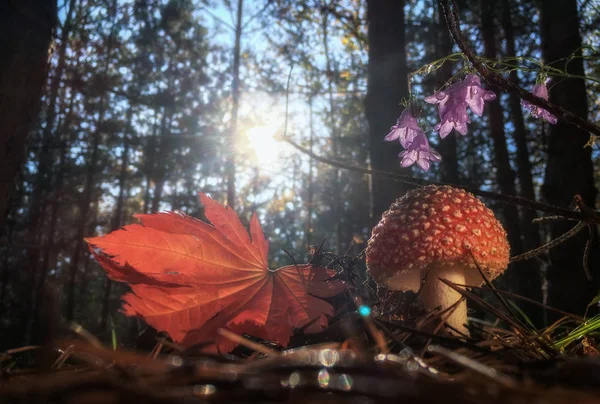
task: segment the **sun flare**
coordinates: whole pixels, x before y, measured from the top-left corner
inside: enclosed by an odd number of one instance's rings
[[[248,142],[248,149],[252,150],[254,153],[258,162],[262,164],[267,164],[275,162],[281,155],[285,148],[285,143],[276,139],[276,135],[280,132],[280,125],[274,123],[266,125],[252,127],[248,129],[246,133]]]

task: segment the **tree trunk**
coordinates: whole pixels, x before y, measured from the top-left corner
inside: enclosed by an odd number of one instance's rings
[[[306,232],[306,245],[307,251],[310,251],[312,239],[312,217],[314,209],[313,205],[314,195],[313,177],[314,163],[314,159],[309,156],[309,170],[308,170],[306,207],[307,211]],[[314,141],[314,119],[313,104],[314,102],[312,94],[309,99],[309,126],[310,130],[309,149],[313,153]]]
[[[597,194],[594,184],[591,148],[585,146],[589,139],[589,134],[559,119],[557,125],[550,125],[548,133],[548,160],[542,194],[546,201],[553,205],[567,207],[571,205],[575,195],[580,195],[589,207],[594,208]],[[596,244],[593,248],[589,267],[594,277],[594,281],[588,281],[582,268],[582,258],[589,233],[585,231],[550,251],[550,264],[547,271],[548,305],[573,313],[582,314],[598,290],[598,261]],[[567,66],[567,71],[571,74],[583,76],[585,74],[581,57],[582,40],[578,30],[579,22],[576,0],[538,0],[541,16],[541,33],[543,54],[546,65],[558,60],[565,60],[573,55]],[[588,112],[585,83],[580,79],[556,78],[550,86],[550,101],[565,108],[586,120]],[[551,238],[556,238],[572,227],[573,222],[558,220],[550,223]],[[562,68],[566,63],[554,64]]]
[[[86,259],[78,281],[78,301],[84,308],[86,310],[91,301],[91,297],[89,293],[88,287],[90,283],[90,280],[94,278],[90,272],[93,262],[91,259]],[[97,223],[99,210],[98,209],[99,203],[97,199],[91,203],[88,215],[89,219],[86,220],[87,224],[84,234],[92,234]]]
[[[536,200],[533,182],[532,168],[530,160],[527,139],[527,132],[520,103],[520,98],[516,94],[511,92],[509,95],[509,101],[514,128],[514,137],[517,150],[517,171],[519,179],[520,188],[520,192],[523,197],[532,200]],[[537,247],[541,242],[538,228],[532,222],[537,216],[534,210],[527,209],[523,211],[523,222],[525,249],[531,249]],[[516,56],[514,32],[511,19],[510,4],[510,0],[503,0],[503,7],[502,24],[506,39],[506,56],[510,58]],[[512,70],[509,75],[509,79],[516,84],[518,84],[517,70]]]
[[[84,245],[84,238],[86,230],[86,224],[95,185],[95,179],[97,167],[99,159],[99,146],[105,115],[107,108],[107,95],[106,92],[101,96],[98,117],[95,123],[95,131],[91,135],[91,143],[87,161],[86,178],[82,197],[79,209],[78,226],[75,239],[75,246],[69,266],[66,291],[67,295],[67,301],[66,316],[67,320],[73,320],[74,316],[77,272]],[[113,23],[111,31],[107,43],[106,56],[104,68],[104,74],[108,73],[113,50],[115,46],[116,24],[115,20],[117,9],[116,0],[114,0],[110,6],[109,17]]]
[[[121,225],[123,220],[124,214],[125,191],[127,178],[127,168],[129,164],[128,160],[129,150],[129,134],[132,122],[133,109],[131,106],[128,110],[126,128],[123,137],[123,147],[119,177],[119,193],[117,199],[116,208],[112,220],[111,227],[111,231],[117,230]],[[110,298],[112,287],[112,282],[107,276],[105,282],[100,330],[103,331],[106,329],[108,317],[110,309]]]
[[[459,185],[460,183],[458,168],[457,149],[457,143],[456,134],[452,134],[439,143],[439,150],[442,160],[440,164],[441,178],[442,182]],[[447,27],[441,4],[436,0],[438,11],[438,29],[434,34],[437,41],[435,45],[436,60],[452,53],[452,40],[450,36],[450,32]],[[452,65],[447,61],[435,74],[435,80],[436,88],[442,87],[446,82],[452,78]]]
[[[28,43],[32,46],[37,46],[38,48],[34,54],[33,58],[40,58],[35,63],[33,69],[39,69],[34,72],[30,71],[24,74],[40,74],[39,78],[34,79],[36,89],[26,90],[23,95],[25,97],[37,97],[32,101],[31,107],[35,107],[35,112],[31,111],[21,111],[30,115],[28,119],[32,122],[37,119],[40,108],[40,91],[43,87],[42,79],[46,77],[45,71],[47,66],[48,54],[48,40],[50,39],[52,27],[55,23],[50,20],[56,18],[56,4],[51,4],[47,1],[42,4],[39,2],[27,2],[31,4],[20,4],[17,10],[9,10],[17,13],[21,23],[28,26],[27,30],[35,35],[46,35],[45,39],[41,38],[43,42],[34,43],[31,38],[24,38],[24,43]],[[42,158],[45,161],[50,161],[51,157],[50,147],[51,137],[51,132],[47,125],[53,125],[56,117],[54,111],[56,104],[59,80],[55,79],[52,84],[50,107],[52,111],[49,110],[46,115],[53,118],[47,120],[40,152],[40,163],[37,168],[37,179],[34,185],[33,194],[31,197],[32,203],[29,212],[30,222],[26,242],[29,246],[28,254],[29,262],[29,266],[24,272],[25,279],[23,284],[28,291],[34,288],[36,274],[39,262],[40,252],[38,246],[40,242],[40,223],[42,203],[42,190],[47,186],[47,182],[39,179],[49,174],[51,168],[49,164],[43,164]],[[13,128],[20,131],[20,139],[11,139],[10,129],[6,133],[9,137],[8,141],[4,142],[0,142],[0,149],[4,146],[8,147],[8,163],[13,158],[21,159],[23,156],[23,152],[17,152],[15,146],[15,140],[24,146],[29,126],[25,122],[21,122],[22,128]],[[24,304],[24,309],[23,311],[25,318],[32,318],[32,304],[33,294],[23,296]],[[29,19],[26,23],[24,20],[26,7],[43,7],[40,13],[34,16],[28,15]],[[20,69],[17,64],[26,63],[26,59],[21,55],[17,55],[17,58],[8,64]],[[66,47],[61,45],[59,52],[59,63],[58,69],[64,67],[64,48]],[[46,23],[51,25],[41,27],[42,31],[35,30],[28,28],[39,25],[38,19],[43,19]],[[22,335],[27,342],[29,336],[27,333],[28,321],[22,322]],[[5,76],[5,74],[11,74],[3,68],[1,81],[7,78],[12,81],[14,77]],[[11,34],[11,38],[20,38],[23,27],[20,27],[20,32]],[[16,113],[4,107],[4,102],[1,103],[3,111],[9,114]],[[0,226],[6,213],[5,208],[1,211],[2,217],[0,220]],[[26,55],[32,49],[26,48],[20,51]],[[8,88],[9,82],[2,82],[2,88]],[[18,46],[24,46],[16,42],[9,45]],[[2,191],[4,186],[0,185],[0,194],[5,195]],[[33,80],[33,77],[29,76],[22,79]],[[25,100],[14,100],[10,102],[25,102]],[[21,120],[26,115],[15,117]],[[7,12],[0,7],[0,13]],[[19,168],[20,162],[12,168]],[[24,86],[24,83],[17,83],[18,86]],[[7,92],[8,97],[14,96]],[[33,94],[26,92],[34,90]],[[0,171],[4,177],[5,171]],[[14,27],[9,26],[8,29],[14,29]],[[35,41],[40,41],[36,37]],[[23,91],[21,87],[18,91]],[[2,20],[1,24],[6,23]],[[11,4],[17,4],[15,1]],[[6,195],[13,190],[11,189]],[[31,20],[32,16],[35,20]],[[48,30],[46,34],[44,30]],[[1,160],[5,160],[2,156]],[[2,177],[1,181],[5,181]]]
[[[514,136],[517,152],[517,159],[516,163],[520,187],[520,194],[525,198],[532,200],[536,199],[533,182],[533,178],[527,141],[527,132],[520,103],[520,99],[517,94],[510,92],[508,98],[512,121],[514,128]],[[518,275],[516,293],[530,298],[539,302],[543,301],[542,288],[542,279],[539,264],[535,259],[523,263],[527,265],[526,272]],[[538,228],[532,221],[538,216],[533,209],[521,209],[521,226],[523,233],[523,244],[525,250],[531,250],[540,245],[541,240]],[[516,56],[514,32],[511,19],[510,0],[503,0],[502,24],[506,40],[506,57],[511,58]],[[530,307],[528,312],[536,324],[543,324],[543,312],[538,308]],[[509,80],[518,85],[517,70],[511,70]]]
[[[155,160],[154,163],[154,177],[153,179],[155,184],[152,202],[152,213],[158,212],[160,208],[160,202],[161,200],[167,173],[166,172],[165,164]],[[171,116],[167,117],[167,108],[164,107],[161,119],[159,136],[157,139],[158,146],[152,151],[158,155],[169,155],[166,151],[169,146],[169,141],[166,137],[167,131],[171,126]]]
[[[58,50],[58,58],[56,67],[52,73],[52,78],[48,98],[48,105],[46,111],[46,117],[45,126],[42,132],[41,146],[36,176],[31,198],[31,206],[29,216],[29,221],[28,242],[35,245],[41,233],[39,226],[39,221],[44,215],[43,211],[45,207],[43,200],[50,184],[52,180],[52,173],[53,155],[52,144],[55,140],[55,124],[58,114],[56,110],[57,102],[62,97],[61,102],[58,102],[59,108],[63,107],[62,102],[65,98],[59,95],[59,90],[66,64],[66,53],[70,32],[71,34],[71,23],[75,7],[75,0],[70,0],[66,17],[62,29],[60,39],[60,46]],[[37,267],[37,263],[38,254],[32,250],[32,277]]]
[[[67,297],[67,309],[66,314],[67,320],[73,320],[74,316],[76,281],[78,268],[82,252],[87,220],[95,184],[95,177],[99,156],[99,141],[101,134],[99,128],[91,135],[93,139],[88,154],[86,173],[86,179],[79,209],[77,233],[75,239],[75,248],[71,258],[68,274]],[[95,125],[99,126],[103,124],[105,111],[105,107],[101,106],[99,113],[99,118]],[[103,106],[106,102],[102,100]]]
[[[238,116],[240,97],[240,72],[241,42],[242,30],[243,0],[238,0],[236,26],[235,33],[235,37],[232,86],[232,98],[233,103],[232,108],[231,127],[229,137],[227,144],[228,149],[226,162],[227,184],[227,204],[233,209],[235,209],[235,200],[236,196],[235,179],[236,168],[235,153],[236,148],[234,147],[237,137]]]
[[[330,127],[330,136],[334,160],[338,160],[339,156],[339,136],[336,121],[336,109],[334,95],[334,82],[337,72],[334,72],[332,60],[329,47],[329,37],[328,33],[329,27],[329,12],[326,10],[322,10],[322,25],[323,43],[326,65],[327,88],[329,108],[327,112],[327,120]],[[333,232],[335,235],[335,251],[341,254],[342,248],[342,243],[340,209],[341,194],[340,183],[340,173],[339,169],[335,167],[330,167],[333,173],[331,183],[333,199],[330,199],[333,222]]]
[[[366,116],[369,124],[370,164],[373,169],[395,172],[400,168],[398,154],[402,149],[398,143],[386,143],[383,139],[402,111],[400,100],[408,95],[408,89],[405,45],[404,0],[367,0],[367,9],[369,50],[367,95],[365,102]],[[371,224],[376,224],[380,219],[382,214],[403,192],[403,188],[400,184],[378,176],[370,176],[371,198]]]
[[[65,21],[61,32],[59,54],[56,68],[52,73],[52,81],[50,85],[49,103],[46,114],[46,125],[42,133],[42,141],[38,169],[32,194],[28,238],[28,243],[32,245],[41,244],[41,261],[39,261],[39,250],[34,249],[29,252],[30,262],[30,271],[29,288],[34,291],[27,302],[25,310],[26,317],[30,319],[25,336],[36,336],[40,319],[38,311],[44,295],[44,289],[52,252],[56,254],[54,243],[55,230],[60,206],[65,163],[68,145],[66,134],[73,116],[73,108],[75,95],[71,93],[68,112],[63,120],[58,122],[55,129],[55,122],[60,113],[66,109],[66,89],[59,93],[67,61],[66,52],[71,32],[71,25],[76,4],[74,0],[70,0]],[[60,145],[60,155],[57,169],[53,170],[53,148]],[[45,228],[40,220],[45,217],[50,204],[50,221]],[[48,194],[51,189],[53,184],[54,196],[50,199]],[[80,59],[82,50],[77,51],[76,61]],[[58,102],[58,111],[55,110]],[[76,69],[80,66],[77,62]],[[46,233],[45,240],[42,236]]]
[[[45,199],[52,183],[53,163],[53,143],[57,143],[56,138],[55,124],[60,111],[64,109],[64,103],[65,99],[64,92],[59,95],[59,90],[66,64],[66,53],[75,5],[75,0],[70,0],[65,20],[61,31],[57,65],[51,73],[52,78],[48,98],[48,103],[45,113],[45,126],[42,132],[41,146],[39,154],[39,160],[31,197],[28,226],[27,243],[33,246],[43,243],[42,239],[43,229],[43,220],[47,206]],[[46,259],[46,252],[50,246],[46,243],[41,251],[37,248],[33,248],[28,252],[29,260],[29,269],[27,275],[26,290],[37,290],[37,286],[41,279],[46,277],[40,270],[40,252],[42,252],[42,259]],[[36,293],[32,293],[25,302],[25,317],[32,321],[23,322],[24,329],[23,334],[26,340],[33,334],[29,332],[36,318]],[[59,111],[55,110],[58,104]]]
[[[32,335],[36,335],[40,319],[37,314],[44,296],[44,290],[50,265],[57,253],[55,245],[56,226],[62,201],[62,189],[64,179],[69,140],[67,134],[69,130],[73,116],[73,111],[74,103],[76,96],[72,94],[69,105],[69,111],[62,125],[58,125],[62,128],[57,133],[62,133],[59,162],[54,181],[53,188],[56,193],[55,197],[51,199],[50,221],[46,229],[47,233],[43,247],[42,258],[39,273],[39,277],[36,282],[35,291],[33,298],[33,308],[34,318],[32,318]]]
[[[52,33],[57,21],[57,9],[56,0],[0,1],[0,46],[3,50],[0,60],[0,116],[0,185],[0,226],[2,226],[7,210],[9,200],[14,190],[14,180],[24,161],[26,141],[30,127],[39,114],[41,91],[44,85],[48,63],[48,51]]]
[[[516,175],[511,167],[506,142],[504,127],[502,108],[500,104],[500,94],[497,94],[497,98],[493,101],[489,102],[489,115],[490,133],[493,141],[494,157],[496,169],[496,178],[500,191],[506,195],[516,195],[515,183]],[[481,0],[482,14],[482,24],[481,28],[484,44],[484,51],[486,58],[495,59],[497,55],[494,20],[493,12],[494,8],[494,4],[486,0]],[[505,225],[511,245],[511,250],[512,254],[523,252],[520,239],[521,235],[518,212],[516,206],[508,205],[503,207],[502,211],[505,221]]]
[[[2,265],[0,273],[0,281],[1,285],[0,290],[0,319],[5,312],[6,308],[5,304],[7,288],[10,277],[9,263],[10,251],[11,247],[7,245],[4,247],[5,249],[2,259]],[[2,231],[6,234],[6,240],[9,242],[13,237],[14,229],[15,225],[13,221],[9,221],[2,227]],[[10,209],[14,209],[11,205]]]
[[[516,195],[515,182],[516,176],[510,165],[505,133],[502,108],[500,104],[500,94],[497,94],[497,98],[489,103],[489,121],[494,150],[494,157],[496,169],[496,179],[501,193],[508,195]],[[510,266],[504,278],[506,286],[513,291],[541,290],[540,275],[537,266],[524,262],[518,262]],[[485,0],[481,0],[482,16],[482,33],[484,44],[484,53],[487,58],[493,59],[497,57],[494,17],[495,3]],[[523,252],[520,221],[518,209],[515,205],[504,205],[501,210],[504,219],[503,224],[506,229],[511,248],[511,254],[515,255]],[[540,322],[542,318],[535,318],[536,323]]]
[[[143,167],[144,167],[145,184],[143,212],[146,214],[150,213],[151,199],[151,187],[154,176],[154,172],[156,164],[156,158],[157,150],[156,145],[157,141],[158,125],[156,118],[156,112],[155,112],[153,128],[151,136],[145,138],[147,145],[143,155],[145,159]]]

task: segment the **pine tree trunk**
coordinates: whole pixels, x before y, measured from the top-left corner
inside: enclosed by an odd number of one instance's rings
[[[144,167],[145,185],[144,198],[143,213],[150,214],[151,202],[151,192],[150,192],[155,170],[156,162],[155,163],[157,150],[156,145],[157,141],[158,125],[156,118],[156,111],[155,113],[152,134],[150,137],[145,138],[147,145],[144,152]]]
[[[32,202],[29,212],[29,228],[26,239],[26,243],[29,247],[28,253],[29,265],[24,272],[25,279],[23,284],[25,289],[29,291],[34,288],[35,280],[39,263],[40,251],[38,247],[40,243],[40,219],[42,216],[42,195],[47,183],[43,178],[51,173],[51,167],[48,163],[51,159],[51,151],[50,147],[51,137],[51,129],[47,128],[50,125],[54,126],[54,122],[56,117],[54,111],[56,104],[59,80],[55,78],[52,83],[51,99],[50,106],[53,110],[48,110],[46,114],[49,118],[46,123],[43,136],[40,153],[40,162],[37,168],[37,179],[35,182],[31,198]],[[28,5],[22,3],[10,2],[15,5],[19,4],[16,10],[3,10],[0,7],[0,13],[13,11],[18,13],[17,18],[22,20],[21,23],[27,26],[27,31],[39,35],[45,35],[43,30],[48,29],[44,43],[40,43],[34,44],[31,37],[24,40],[29,42],[29,46],[37,46],[36,52],[34,58],[39,58],[37,64],[39,71],[35,73],[40,75],[39,79],[35,79],[35,92],[32,94],[23,94],[24,97],[36,97],[32,102],[31,107],[35,106],[36,111],[32,114],[33,111],[19,111],[22,113],[31,114],[29,117],[31,123],[36,119],[40,108],[39,102],[40,96],[40,91],[43,87],[42,78],[46,78],[46,71],[48,55],[48,40],[50,39],[52,26],[41,26],[41,32],[34,28],[38,28],[40,19],[44,19],[47,24],[55,24],[50,20],[56,18],[56,4],[50,4],[53,2],[43,2],[35,1]],[[21,159],[23,156],[22,152],[19,153],[13,148],[16,140],[24,145],[28,134],[29,125],[22,122],[21,133],[21,139],[10,139],[11,134],[8,131],[9,140],[5,142],[1,141],[0,148],[5,146],[12,150],[8,150],[8,162],[12,157]],[[25,318],[31,318],[32,314],[33,294],[24,296],[23,295],[24,307],[23,313]],[[23,69],[22,65],[16,66],[25,62],[24,56],[33,50],[27,47],[21,50],[21,54],[12,62],[17,69]],[[61,45],[59,52],[59,65],[56,70],[61,69],[64,65],[64,48],[66,47]],[[34,15],[29,15],[29,11],[25,12],[28,7],[42,7],[41,13]],[[26,332],[28,328],[28,321],[21,323],[23,337],[28,341],[28,335]],[[10,71],[1,71],[2,76],[1,80],[8,78],[11,82],[14,78],[7,75],[11,74],[17,74],[17,72],[10,73]],[[5,108],[4,101],[0,104],[3,111],[9,114],[16,112]],[[19,38],[23,28],[21,26],[19,33],[12,33],[12,38]],[[9,84],[8,82],[2,82],[2,93]],[[30,19],[26,24],[22,19],[27,15]],[[1,224],[4,218],[4,208],[2,214]],[[32,77],[23,78],[29,81]],[[16,84],[20,86],[26,85],[23,83]],[[17,44],[17,40],[9,45]],[[12,96],[9,91],[5,95]],[[0,184],[0,193],[2,193],[2,187]],[[14,17],[14,13],[11,17],[8,13],[9,18]],[[0,24],[6,24],[3,20]],[[0,32],[0,38],[4,36]],[[31,71],[26,74],[33,74]],[[17,118],[22,120],[22,116]],[[5,171],[1,171],[3,176]],[[20,103],[25,100],[19,100]],[[4,159],[3,155],[0,160]],[[12,191],[12,189],[5,194]]]
[[[78,300],[82,305],[86,305],[90,303],[90,296],[88,288],[91,279],[94,279],[90,269],[93,263],[92,259],[86,259],[80,275],[78,279]],[[85,235],[92,234],[97,223],[98,217],[98,208],[99,204],[98,199],[92,202],[89,210],[87,224],[84,233]],[[82,306],[87,308],[89,306]]]
[[[512,122],[514,127],[513,135],[517,150],[517,159],[516,163],[520,187],[520,195],[531,200],[536,200],[534,188],[532,170],[527,142],[527,132],[520,103],[520,98],[513,92],[508,94]],[[526,268],[526,272],[517,274],[517,286],[516,293],[539,302],[543,302],[541,269],[537,260],[530,260],[523,263]],[[523,233],[523,240],[524,250],[530,250],[539,247],[541,240],[537,225],[532,222],[538,216],[533,209],[521,209],[521,226]],[[503,0],[502,23],[506,41],[506,57],[511,58],[516,56],[514,32],[511,19],[510,0]],[[544,312],[540,309],[531,307],[527,309],[530,317],[535,324],[542,325]],[[511,70],[509,80],[518,85],[518,78],[516,70]]]
[[[495,100],[488,103],[490,133],[492,138],[494,153],[494,159],[496,170],[496,178],[500,191],[506,195],[516,195],[515,183],[516,175],[510,165],[505,133],[502,108],[500,104],[500,94],[498,94]],[[497,55],[494,20],[494,4],[486,0],[481,0],[482,14],[482,24],[481,28],[484,44],[484,51],[486,58],[495,59]],[[523,252],[520,241],[521,233],[518,212],[516,206],[510,205],[504,205],[502,211],[505,221],[505,225],[511,245],[511,250],[512,254]]]
[[[227,184],[227,204],[233,209],[235,209],[235,200],[236,196],[235,179],[236,170],[235,151],[234,145],[237,138],[238,117],[240,97],[240,68],[241,46],[242,26],[243,4],[243,0],[238,0],[236,26],[235,33],[235,37],[232,86],[232,97],[233,101],[232,110],[231,126],[228,143],[228,150],[226,162]]]
[[[523,114],[520,103],[520,98],[516,94],[511,92],[508,96],[511,112],[512,122],[514,126],[514,138],[517,150],[517,170],[519,181],[521,196],[531,200],[536,200],[533,182],[532,166],[530,160],[530,155],[527,142],[527,131],[525,126]],[[534,210],[527,209],[523,211],[523,222],[525,249],[531,249],[536,247],[541,243],[538,227],[532,223],[537,216]],[[506,56],[509,58],[516,57],[514,32],[511,19],[510,4],[510,0],[503,0],[503,7],[502,24],[506,39]],[[514,83],[518,84],[517,70],[510,71],[509,79]]]
[[[99,156],[99,148],[100,130],[98,129],[92,134],[92,138],[87,160],[86,179],[79,209],[78,222],[78,226],[75,239],[75,248],[71,258],[68,273],[67,296],[67,309],[66,314],[67,320],[73,320],[74,316],[77,274],[80,260],[84,247],[83,240],[87,226],[88,215],[90,211],[90,205],[92,201],[93,190],[95,186],[95,179]],[[99,113],[99,118],[96,124],[98,126],[103,124],[105,112],[105,107],[101,106]],[[105,102],[103,99],[102,103],[104,106]]]
[[[67,320],[73,320],[75,307],[76,283],[78,268],[84,245],[84,238],[87,227],[89,211],[95,187],[96,174],[99,158],[99,145],[106,112],[108,105],[107,94],[106,92],[101,96],[98,114],[98,118],[95,123],[95,131],[91,135],[91,142],[88,153],[86,172],[86,179],[79,209],[78,221],[77,222],[78,226],[75,239],[75,247],[69,264],[66,293],[67,293],[67,301],[66,316]],[[114,0],[110,6],[109,17],[113,23],[110,35],[107,42],[106,57],[104,63],[104,74],[108,74],[110,62],[115,45],[116,25],[115,19],[117,10],[116,0]]]
[[[32,195],[32,209],[35,214],[37,204],[42,202],[43,206],[36,212],[42,217],[46,217],[46,210],[50,205],[50,220],[45,228],[32,225],[37,219],[30,220],[30,232],[36,230],[34,234],[30,233],[29,239],[30,244],[37,244],[36,240],[41,240],[42,247],[41,262],[38,263],[37,252],[30,252],[33,279],[31,283],[34,291],[31,297],[31,315],[27,315],[30,319],[27,335],[37,336],[40,321],[39,311],[44,295],[44,290],[50,263],[56,255],[54,241],[59,212],[62,201],[62,191],[69,141],[68,134],[70,126],[73,120],[74,103],[76,98],[75,89],[71,87],[70,98],[68,112],[62,121],[57,122],[56,129],[51,133],[50,129],[57,114],[66,109],[66,88],[59,94],[58,111],[54,111],[55,105],[48,106],[48,118],[42,136],[42,151],[39,166],[47,167],[39,171],[36,180],[38,196]],[[61,36],[61,45],[57,67],[54,72],[54,79],[50,88],[51,97],[56,97],[58,93],[57,89],[62,80],[66,64],[66,48],[71,31],[70,27],[75,7],[75,0],[71,0]],[[52,169],[53,157],[50,148],[52,143],[59,148],[58,168]],[[79,69],[79,62],[83,50],[80,48],[76,53],[74,70]],[[52,184],[54,191],[54,197],[48,199],[47,188]],[[50,98],[50,104],[54,104],[57,98]],[[43,175],[46,170],[48,175]],[[41,236],[45,232],[45,237]]]
[[[10,254],[10,246],[5,246],[5,250],[2,259],[2,265],[0,273],[0,319],[4,313],[6,308],[5,303],[7,291],[8,282],[10,277],[9,262]],[[2,232],[6,234],[6,240],[12,240],[14,232],[15,225],[13,221],[8,221],[2,228]]]
[[[370,164],[373,169],[394,172],[398,172],[399,166],[398,154],[402,149],[399,144],[384,142],[383,139],[402,112],[401,100],[408,95],[408,84],[407,79],[408,71],[406,62],[404,8],[405,0],[367,0],[367,9],[369,50],[367,95],[365,102],[366,116],[369,124]],[[376,224],[380,219],[382,214],[398,197],[402,196],[404,188],[400,184],[375,175],[370,177],[371,199],[371,224]]]
[[[334,95],[334,82],[337,72],[334,73],[332,59],[329,47],[329,37],[328,33],[329,29],[329,12],[323,9],[322,22],[323,45],[325,54],[326,66],[327,89],[329,108],[327,112],[327,121],[330,127],[330,136],[334,161],[339,159],[339,135],[335,117],[336,109]],[[331,212],[333,220],[333,232],[335,235],[335,251],[341,254],[342,248],[342,235],[340,223],[341,222],[340,211],[341,213],[340,204],[341,200],[340,196],[341,192],[340,181],[340,169],[331,166],[332,178],[331,184],[333,197],[330,202],[332,204],[331,208]]]
[[[46,235],[42,253],[42,258],[39,271],[39,277],[36,282],[33,304],[32,335],[36,335],[39,323],[39,319],[37,314],[42,302],[47,277],[50,265],[57,253],[55,244],[56,226],[62,201],[62,196],[57,193],[51,202],[50,215],[50,221],[46,229]],[[67,136],[73,117],[73,107],[76,96],[72,94],[70,102],[68,115],[66,116],[59,132],[63,134],[60,147],[60,156],[53,186],[54,190],[60,192],[62,191],[66,167],[66,162],[69,142]]]
[[[58,102],[59,110],[62,110],[62,102],[59,102],[59,98],[64,100],[64,96],[59,94],[60,85],[62,81],[67,59],[66,54],[75,4],[75,0],[70,0],[68,9],[61,33],[60,40],[60,45],[58,51],[58,58],[56,67],[52,72],[52,78],[48,98],[48,104],[46,110],[46,120],[42,135],[41,146],[36,176],[31,198],[31,206],[29,216],[29,230],[27,239],[30,244],[35,244],[42,232],[40,230],[40,220],[44,215],[45,204],[44,201],[48,188],[52,181],[52,174],[53,154],[52,143],[55,142],[55,124],[59,113],[56,109]],[[31,252],[32,277],[37,269],[37,264],[38,254],[34,248]]]
[[[594,208],[597,194],[594,184],[591,148],[585,146],[589,139],[589,134],[559,119],[558,124],[549,126],[548,135],[548,160],[542,194],[546,201],[551,204],[566,207],[571,206],[574,195],[580,195],[589,207]],[[597,292],[600,273],[598,266],[597,245],[593,246],[589,268],[594,276],[594,281],[588,281],[582,267],[582,259],[586,243],[589,236],[588,231],[583,231],[578,235],[550,251],[550,264],[547,271],[548,305],[573,313],[582,314]],[[576,75],[585,75],[581,56],[582,40],[579,31],[579,19],[576,0],[544,0],[538,2],[541,14],[541,32],[543,57],[546,64],[574,56],[567,65],[567,72]],[[582,118],[587,119],[588,111],[585,82],[580,79],[555,78],[550,86],[550,101],[567,109]],[[573,226],[573,222],[558,220],[550,223],[551,238],[555,238],[564,233]],[[563,67],[566,63],[560,62],[557,66]]]
[[[500,103],[500,93],[498,93],[497,98],[489,103],[489,120],[494,148],[494,158],[496,169],[496,179],[501,193],[508,195],[516,195],[515,179],[516,175],[510,165],[505,133],[503,113]],[[538,267],[527,262],[518,262],[510,265],[504,279],[506,286],[512,291],[524,294],[528,297],[539,299],[541,291],[541,280]],[[486,0],[481,0],[482,14],[482,33],[484,44],[484,52],[486,57],[492,59],[497,58],[496,37],[495,39],[496,29],[494,22],[494,12],[497,4]],[[502,205],[503,224],[506,230],[511,247],[511,254],[515,255],[523,252],[522,237],[518,208],[514,205]],[[538,324],[543,320],[539,316],[542,312],[536,312],[534,321]]]
[[[164,162],[162,165],[159,161],[155,160],[154,165],[155,170],[153,172],[154,177],[153,179],[155,184],[152,201],[152,206],[151,210],[153,214],[160,210],[160,204],[164,187],[166,174],[166,168]],[[164,106],[161,120],[159,137],[157,139],[158,146],[152,151],[158,155],[162,154],[167,155],[167,147],[169,147],[169,142],[166,136],[171,124],[171,116],[167,116],[167,108]]]
[[[125,192],[127,179],[127,170],[129,163],[128,159],[129,151],[129,134],[132,122],[133,110],[131,106],[128,111],[125,133],[123,135],[123,149],[121,161],[121,166],[119,176],[119,191],[117,199],[116,208],[112,220],[111,227],[111,231],[117,230],[122,224],[124,213]],[[110,309],[110,298],[112,287],[112,281],[107,277],[105,282],[100,330],[103,331],[106,329],[108,317]]]
[[[456,134],[454,133],[440,142],[438,147],[442,160],[440,164],[441,178],[442,182],[459,185],[460,183],[458,168],[457,149],[457,143]],[[435,44],[436,56],[436,60],[452,53],[452,41],[449,30],[447,27],[441,4],[436,1],[438,9],[438,30],[434,33],[439,41]],[[452,76],[452,65],[447,61],[435,74],[436,89],[442,87]]]
[[[312,217],[314,209],[313,205],[314,195],[313,175],[314,165],[314,161],[312,157],[309,157],[309,166],[307,183],[307,195],[306,202],[307,216],[305,236],[306,238],[306,245],[307,251],[310,251],[312,239]],[[313,153],[314,139],[314,126],[313,97],[311,94],[309,101],[309,127],[310,131],[309,146],[309,150]]]
[[[10,198],[15,188],[14,181],[24,161],[26,140],[30,128],[37,118],[40,107],[40,96],[46,77],[48,62],[48,51],[53,29],[57,21],[57,0],[0,1],[0,47],[3,51],[0,60],[0,126],[0,197],[0,226],[2,226],[7,210]]]

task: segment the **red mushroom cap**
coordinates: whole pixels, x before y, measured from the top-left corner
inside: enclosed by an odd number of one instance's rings
[[[502,273],[508,265],[510,249],[505,230],[489,208],[471,193],[448,186],[427,186],[409,191],[406,195],[398,199],[383,215],[381,220],[373,230],[366,252],[366,259],[369,272],[378,283],[391,289],[418,291],[421,281],[422,271],[433,265],[440,266],[465,267],[465,279],[468,285],[480,285],[483,281],[473,260],[473,256],[490,281]]]

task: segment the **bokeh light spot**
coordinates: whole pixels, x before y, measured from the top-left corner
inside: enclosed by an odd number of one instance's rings
[[[361,305],[358,310],[360,315],[364,317],[367,317],[371,315],[371,311],[372,312],[370,307],[365,305]]]

